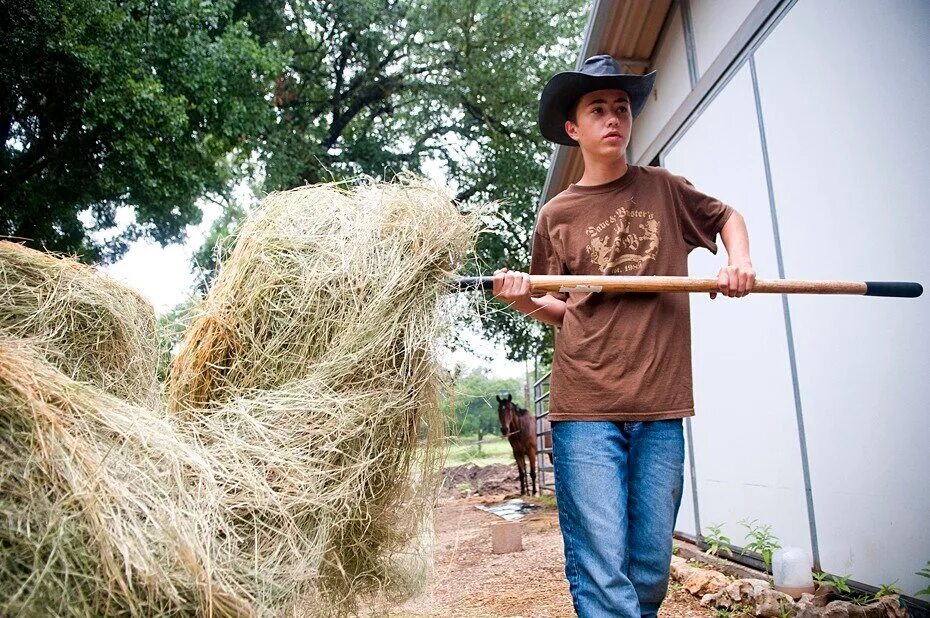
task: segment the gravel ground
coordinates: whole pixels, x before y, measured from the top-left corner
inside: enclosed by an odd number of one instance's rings
[[[430,616],[466,617],[521,617],[525,618],[570,617],[574,615],[564,574],[564,565],[557,513],[550,497],[537,501],[544,507],[523,521],[523,552],[495,556],[491,553],[490,524],[504,520],[473,508],[477,504],[492,504],[517,496],[519,488],[513,466],[496,465],[484,470],[460,466],[447,472],[450,481],[444,490],[436,511],[436,567],[430,585],[421,595],[392,612],[391,616],[425,617]],[[698,601],[673,584],[659,617],[713,617],[713,613],[699,606]],[[463,496],[465,482],[480,493]]]

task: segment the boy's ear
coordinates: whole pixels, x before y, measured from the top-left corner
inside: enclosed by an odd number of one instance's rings
[[[570,120],[565,120],[565,132],[573,139],[577,141],[577,125]]]

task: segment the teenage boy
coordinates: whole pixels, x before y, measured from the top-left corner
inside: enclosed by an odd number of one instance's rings
[[[550,398],[556,491],[568,580],[575,610],[581,617],[654,617],[666,594],[674,526],[682,494],[684,454],[682,419],[694,415],[691,369],[689,299],[686,293],[641,294],[583,293],[531,295],[526,274],[502,269],[495,273],[494,294],[518,311],[559,328],[552,368]],[[756,276],[751,265],[747,230],[742,216],[725,204],[696,190],[688,181],[661,168],[629,166],[625,155],[635,117],[643,109],[656,75],[623,75],[613,57],[602,55],[586,59],[580,71],[556,74],[547,84],[540,98],[539,125],[546,140],[580,148],[585,168],[581,178],[541,208],[533,238],[531,274],[687,275],[687,253],[699,246],[716,253],[716,238],[719,232],[730,260],[718,275],[719,292],[737,298],[751,291]]]

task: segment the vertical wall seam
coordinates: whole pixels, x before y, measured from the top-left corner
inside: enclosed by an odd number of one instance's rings
[[[680,0],[679,4],[690,81],[690,89],[693,90],[698,81],[696,58],[696,52],[689,0]],[[695,535],[699,542],[703,540],[702,530],[700,519],[699,498],[691,418],[685,418],[685,424],[688,446],[688,452],[692,492],[692,498],[695,526]]]
[[[683,31],[686,47],[686,55],[689,73],[691,89],[693,90],[699,79],[696,55],[696,46],[689,0],[680,0],[681,16],[683,27]]]
[[[804,485],[811,543],[812,557],[815,569],[820,569],[819,546],[817,532],[805,428],[799,385],[799,380],[789,302],[787,295],[781,294],[794,399]],[[756,68],[753,52],[749,57],[749,61],[763,160],[772,224],[779,278],[785,279],[784,264],[773,184]]]
[[[691,417],[685,418],[685,426],[687,438],[689,463],[692,492],[692,500],[696,533],[695,535],[699,541],[703,539],[699,513],[699,504],[694,453]]]

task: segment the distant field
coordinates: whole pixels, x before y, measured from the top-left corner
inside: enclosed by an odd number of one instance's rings
[[[476,435],[462,436],[450,439],[446,462],[447,467],[469,463],[473,463],[477,465],[488,465],[498,463],[508,463],[513,461],[512,451],[509,442],[499,435],[485,435],[479,446]]]

